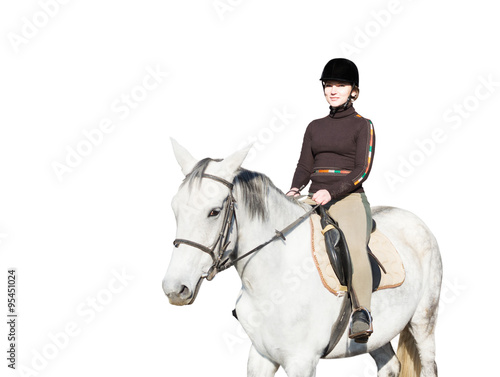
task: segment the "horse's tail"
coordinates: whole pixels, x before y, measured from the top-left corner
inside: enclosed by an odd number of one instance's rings
[[[415,340],[409,329],[409,325],[408,324],[400,334],[397,352],[397,357],[400,361],[401,365],[400,377],[420,377],[421,367],[420,357],[417,349]]]

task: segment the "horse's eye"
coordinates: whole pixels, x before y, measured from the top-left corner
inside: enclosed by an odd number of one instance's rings
[[[220,211],[221,210],[216,209],[212,209],[210,213],[209,212],[209,217],[215,217],[219,215]]]

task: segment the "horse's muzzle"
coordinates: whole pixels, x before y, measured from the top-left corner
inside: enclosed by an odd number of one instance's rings
[[[190,289],[188,286],[181,284],[176,284],[172,286],[168,284],[167,280],[163,280],[162,286],[165,293],[169,300],[170,304],[180,306],[192,304],[194,302],[200,287],[203,280],[204,279],[200,278],[194,290]]]

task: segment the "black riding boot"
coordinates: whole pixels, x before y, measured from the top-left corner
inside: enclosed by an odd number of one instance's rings
[[[369,337],[373,332],[372,318],[370,312],[362,307],[354,311],[351,317],[351,323],[349,333],[349,338],[354,339],[355,342],[360,343],[366,343]]]

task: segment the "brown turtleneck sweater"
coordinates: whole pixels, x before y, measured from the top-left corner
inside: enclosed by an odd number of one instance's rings
[[[367,178],[372,167],[375,144],[375,135],[372,122],[356,113],[352,105],[344,110],[338,110],[332,119],[330,116],[312,121],[307,128],[304,137],[300,156],[291,186],[299,188],[306,186],[311,179],[312,183],[309,191],[312,193],[322,189],[328,190],[333,199],[339,199],[353,192],[364,192],[362,184]]]

